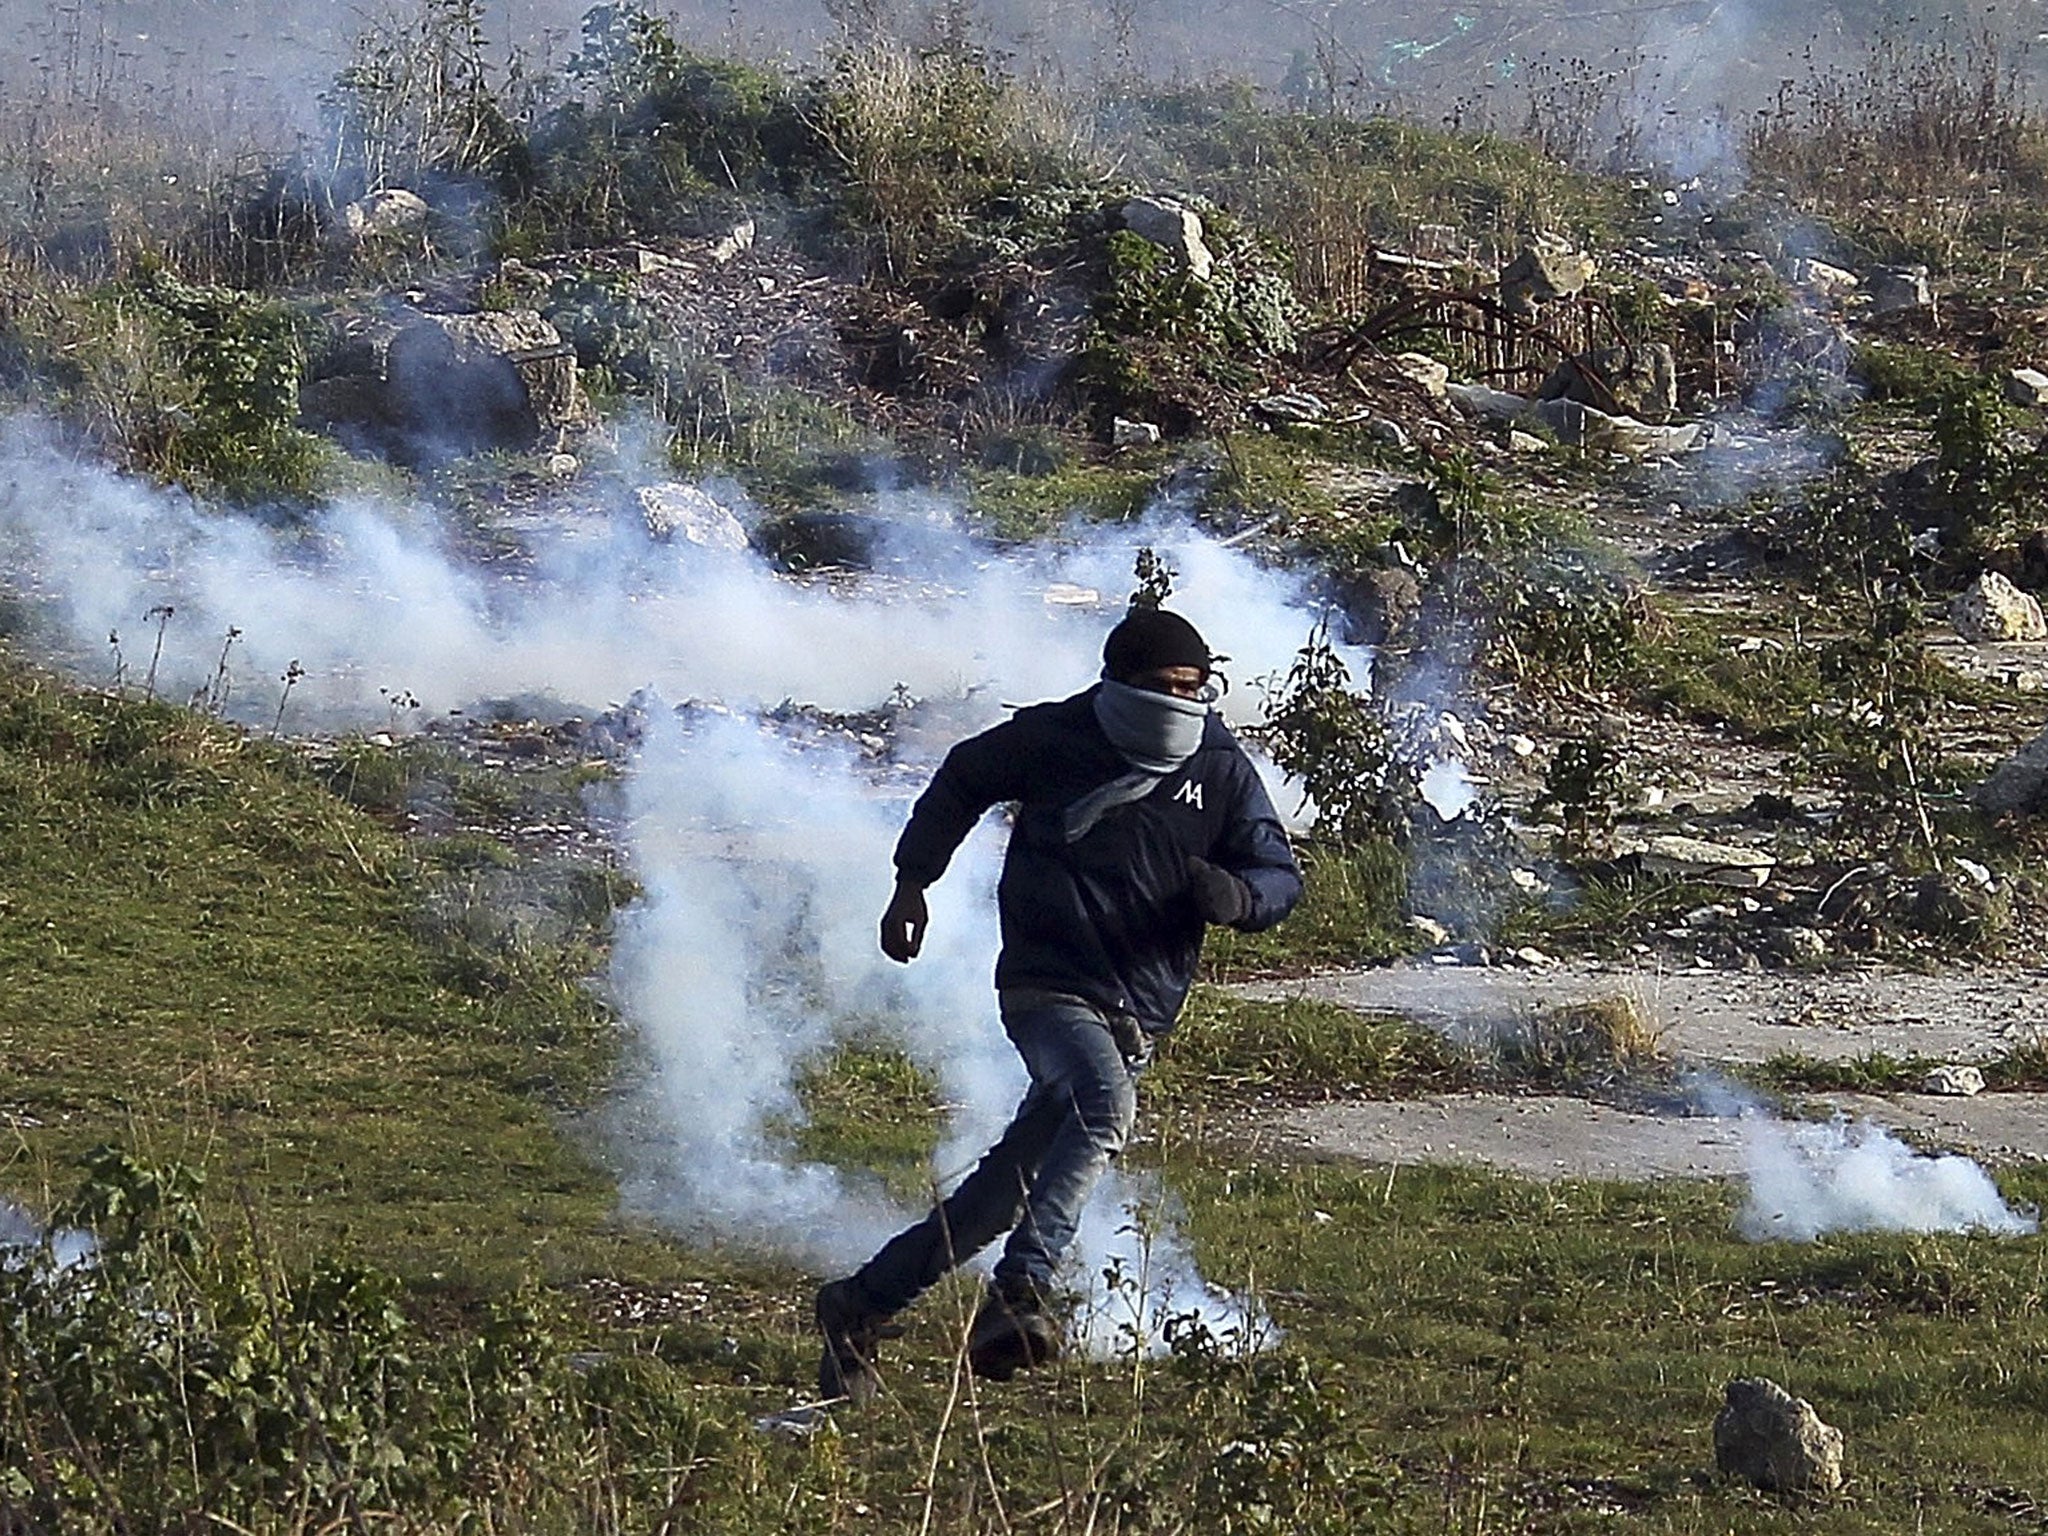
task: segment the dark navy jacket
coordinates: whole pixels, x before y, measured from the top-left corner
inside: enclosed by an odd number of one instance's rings
[[[1198,751],[1142,800],[1109,810],[1089,833],[1070,845],[1064,838],[1065,807],[1096,788],[1131,771],[1094,718],[1094,688],[1069,699],[1023,708],[1012,718],[953,747],[916,805],[895,851],[900,876],[923,887],[936,881],[973,825],[992,805],[1016,801],[1018,808],[997,894],[1003,944],[996,968],[997,987],[1061,991],[1134,1016],[1151,1033],[1171,1028],[1192,984],[1205,928],[1189,890],[1188,859],[1196,856],[1240,876],[1252,891],[1251,913],[1236,927],[1257,932],[1282,920],[1301,897],[1302,881],[1285,835],[1256,771],[1220,717],[1210,715]]]

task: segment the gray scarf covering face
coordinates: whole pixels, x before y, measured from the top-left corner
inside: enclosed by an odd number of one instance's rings
[[[1071,843],[1086,835],[1109,809],[1141,799],[1187,761],[1200,746],[1210,708],[1210,699],[1186,699],[1106,679],[1101,682],[1093,702],[1094,714],[1110,741],[1134,770],[1105,784],[1069,805],[1065,814],[1065,837]]]

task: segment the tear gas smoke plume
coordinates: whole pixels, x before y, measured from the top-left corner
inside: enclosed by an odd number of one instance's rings
[[[2001,1235],[2031,1235],[2039,1229],[2037,1214],[2008,1207],[1991,1178],[1978,1164],[1960,1155],[1923,1156],[1877,1125],[1838,1115],[1827,1123],[1789,1123],[1760,1117],[1746,1126],[1749,1193],[1737,1220],[1738,1231],[1751,1241],[1810,1241],[1829,1232],[1983,1232]]]
[[[2036,1212],[2008,1207],[1988,1173],[1966,1156],[1920,1154],[1884,1128],[1865,1120],[1851,1121],[1839,1113],[1827,1123],[1782,1121],[1750,1091],[1714,1073],[1699,1073],[1686,1081],[1686,1098],[1698,1112],[1741,1121],[1748,1190],[1735,1227],[1748,1241],[1810,1241],[1832,1232],[1983,1232],[2001,1235],[2030,1235],[2039,1229]]]
[[[245,717],[269,722],[282,669],[296,660],[306,672],[291,707],[381,723],[383,691],[404,690],[437,710],[534,692],[595,706],[647,685],[694,708],[655,706],[623,792],[625,844],[647,897],[621,919],[613,983],[645,1062],[641,1083],[621,1112],[631,1205],[681,1230],[723,1235],[836,1268],[858,1259],[914,1212],[788,1150],[801,1070],[840,1038],[894,1043],[931,1069],[956,1113],[934,1177],[962,1174],[1014,1104],[1023,1077],[997,1023],[990,981],[998,839],[984,830],[935,892],[927,954],[907,971],[880,958],[873,925],[889,891],[892,841],[936,751],[1014,703],[1072,692],[1096,675],[1102,633],[1121,605],[1138,544],[1158,547],[1176,572],[1174,603],[1203,625],[1240,680],[1282,673],[1313,623],[1290,579],[1194,531],[1164,523],[1092,533],[1068,549],[997,554],[938,528],[917,540],[933,567],[919,585],[798,583],[751,557],[650,540],[639,516],[567,518],[531,533],[531,564],[481,568],[453,555],[420,510],[358,501],[286,530],[205,510],[183,498],[64,457],[28,430],[0,439],[0,550],[74,654],[94,656],[110,630],[123,630],[133,679],[149,654],[148,613],[170,607],[157,691],[176,699],[214,670],[229,626],[239,640],[234,696]],[[1082,1279],[1111,1263],[1143,1283],[1145,1309],[1089,1325],[1098,1344],[1121,1341],[1120,1321],[1156,1342],[1163,1316],[1195,1310],[1223,1336],[1260,1334],[1262,1321],[1203,1288],[1169,1218],[1130,1221],[1126,1207],[1159,1208],[1143,1184],[1111,1177],[1083,1234]],[[786,699],[848,711],[880,706],[899,688],[952,703],[947,730],[887,770],[798,726],[769,727],[753,712]],[[1223,706],[1241,719],[1256,712],[1258,690],[1240,683]]]

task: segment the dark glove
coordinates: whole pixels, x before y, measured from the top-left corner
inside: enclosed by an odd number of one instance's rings
[[[1190,894],[1199,913],[1209,923],[1223,925],[1237,924],[1249,917],[1252,910],[1252,892],[1247,883],[1237,876],[1202,859],[1191,857],[1188,861]]]

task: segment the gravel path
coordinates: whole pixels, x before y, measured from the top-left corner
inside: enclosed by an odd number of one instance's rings
[[[1674,1056],[1704,1061],[1759,1062],[1785,1052],[1837,1061],[1875,1052],[1965,1061],[2000,1055],[2031,1041],[2048,1022],[2048,971],[2006,968],[1933,976],[1880,971],[1743,973],[1703,970],[1665,972],[1574,963],[1527,969],[1412,964],[1244,986],[1243,995],[1262,998],[1310,997],[1362,1012],[1405,1016],[1464,1038],[1481,1037],[1547,1005],[1621,995],[1636,998]]]
[[[1782,1051],[1837,1061],[1876,1051],[1957,1061],[1989,1058],[2030,1042],[2048,1019],[2048,972],[2008,967],[1935,977],[1876,971],[1845,973],[1648,972],[1629,968],[1574,964],[1527,970],[1408,965],[1239,987],[1246,997],[1322,999],[1365,1013],[1400,1015],[1470,1040],[1554,1003],[1621,994],[1635,996],[1660,1028],[1666,1050],[1709,1069],[1716,1063],[1756,1063]],[[1730,1116],[1656,1116],[1569,1097],[1454,1094],[1403,1102],[1345,1102],[1290,1108],[1262,1127],[1259,1140],[1293,1153],[1399,1164],[1446,1162],[1484,1165],[1525,1177],[1639,1179],[1735,1176],[1744,1171],[1743,1121]],[[1834,1095],[1820,1102],[1904,1133],[1917,1144],[2004,1162],[2048,1159],[2048,1095],[2001,1093],[1973,1097]]]

